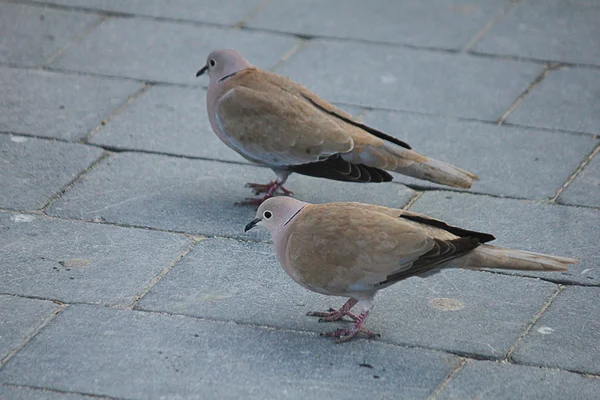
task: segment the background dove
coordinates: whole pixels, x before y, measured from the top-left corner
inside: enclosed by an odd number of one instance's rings
[[[266,193],[262,199],[247,199],[246,203],[259,204],[280,189],[286,194],[292,194],[282,186],[292,172],[318,177],[351,182],[391,182],[392,177],[386,170],[454,187],[469,188],[477,176],[452,165],[423,156],[411,150],[410,146],[402,141],[361,123],[345,112],[323,100],[304,87],[285,77],[255,68],[242,55],[232,50],[217,50],[209,54],[205,65],[195,76],[208,72],[210,80],[206,101],[209,120],[214,131],[221,140],[248,160],[271,167],[277,175],[277,180],[264,185],[252,183],[247,185],[255,190],[255,194]]]
[[[307,313],[327,321],[336,321],[347,315],[356,322],[350,329],[339,329],[324,335],[340,337],[343,342],[362,332],[370,336],[376,336],[364,327],[364,323],[373,306],[374,297],[377,291],[406,278],[435,272],[441,268],[454,267],[471,269],[488,268],[547,271],[565,271],[567,264],[577,263],[575,259],[540,254],[502,248],[484,244],[495,239],[492,235],[458,228],[424,215],[398,209],[359,203],[332,203],[316,205],[303,202],[289,197],[275,197],[264,202],[258,209],[255,219],[245,227],[245,232],[255,226],[264,227],[271,233],[279,262],[292,279],[309,290],[328,295],[349,297],[348,301],[337,311]],[[358,302],[361,312],[357,315],[349,312]]]

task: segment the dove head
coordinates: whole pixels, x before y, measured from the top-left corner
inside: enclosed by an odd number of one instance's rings
[[[308,203],[303,202],[290,197],[279,196],[268,199],[261,204],[257,211],[255,219],[248,224],[246,226],[244,230],[246,232],[256,226],[267,229],[272,235],[276,232],[283,228],[294,219],[294,218]]]
[[[215,50],[208,55],[205,66],[198,71],[196,75],[198,77],[207,72],[211,83],[217,82],[235,74],[236,73],[241,70],[253,67],[241,54],[234,50],[226,49],[222,49],[220,50]]]

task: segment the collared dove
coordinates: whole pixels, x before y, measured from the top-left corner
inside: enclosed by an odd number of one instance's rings
[[[469,269],[490,268],[544,271],[565,271],[568,264],[577,263],[575,259],[502,248],[483,243],[496,239],[492,235],[454,227],[425,215],[399,209],[360,203],[342,203],[310,204],[288,197],[279,196],[267,200],[257,209],[256,218],[245,227],[245,232],[256,226],[265,228],[271,233],[279,262],[290,277],[305,288],[325,295],[350,297],[340,309],[327,312],[311,312],[307,315],[321,317],[323,321],[337,321],[346,315],[355,321],[350,329],[340,329],[323,335],[337,337],[343,342],[362,332],[371,337],[376,335],[363,325],[372,309],[376,292],[397,282],[413,276],[422,276],[437,272],[442,268],[465,268]],[[358,304],[361,312],[354,314],[349,310]]]
[[[210,80],[206,99],[208,116],[213,130],[222,141],[250,161],[270,167],[277,174],[277,179],[267,184],[247,183],[257,194],[266,193],[263,198],[245,200],[247,204],[258,204],[270,197],[279,189],[286,194],[293,194],[282,186],[292,172],[329,179],[354,182],[387,182],[393,180],[387,170],[454,187],[470,188],[477,176],[460,168],[419,154],[403,141],[359,122],[351,115],[327,102],[299,84],[283,76],[257,69],[235,50],[217,50],[210,53],[204,67],[197,72],[196,77],[208,72]]]

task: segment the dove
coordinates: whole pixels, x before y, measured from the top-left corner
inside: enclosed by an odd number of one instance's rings
[[[208,72],[209,84],[206,99],[207,112],[212,129],[224,143],[250,161],[271,168],[278,178],[267,184],[247,183],[257,194],[266,193],[262,198],[246,199],[245,204],[258,204],[271,197],[279,190],[288,196],[294,193],[282,187],[290,174],[296,173],[317,177],[350,182],[387,182],[393,179],[390,171],[458,188],[470,188],[478,177],[474,174],[446,163],[422,155],[412,150],[408,144],[392,136],[359,122],[353,116],[329,103],[299,84],[283,76],[256,68],[240,54],[233,50],[215,50],[208,55],[205,66],[197,72],[196,77]]]
[[[443,268],[464,268],[469,269],[492,268],[515,270],[550,271],[565,271],[568,265],[579,261],[574,259],[503,248],[485,244],[495,239],[491,234],[462,229],[425,215],[404,210],[353,202],[310,204],[290,197],[278,196],[267,200],[258,207],[256,218],[244,227],[246,232],[254,227],[260,227],[269,231],[272,237],[277,258],[285,271],[294,281],[309,290],[326,295],[350,298],[340,309],[323,312],[310,312],[306,315],[320,317],[322,321],[339,321],[346,315],[355,322],[352,326],[323,334],[345,342],[362,332],[370,337],[379,336],[365,327],[365,321],[373,308],[375,295],[378,291],[407,278],[416,276],[423,277],[437,272]],[[352,312],[353,307],[359,308],[357,313]]]

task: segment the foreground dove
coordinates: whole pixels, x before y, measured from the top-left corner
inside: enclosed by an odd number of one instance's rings
[[[454,187],[470,188],[477,176],[460,168],[416,153],[409,145],[402,141],[359,122],[351,115],[325,101],[301,85],[285,77],[255,68],[240,54],[233,50],[216,50],[209,54],[205,66],[197,72],[196,77],[207,72],[210,80],[206,100],[209,119],[213,130],[222,141],[250,161],[270,167],[277,174],[277,179],[267,184],[250,183],[246,186],[253,188],[256,194],[266,193],[263,198],[245,200],[247,204],[258,204],[270,197],[279,189],[286,194],[293,194],[282,186],[292,172],[318,177],[349,182],[388,182],[393,178],[386,170]]]
[[[343,342],[362,332],[371,337],[378,336],[363,326],[374,305],[374,297],[377,291],[407,278],[435,272],[442,268],[454,267],[471,269],[488,268],[545,271],[565,271],[568,264],[577,263],[575,259],[502,248],[484,244],[495,239],[492,235],[458,228],[424,215],[398,209],[360,203],[342,203],[310,204],[288,197],[274,197],[263,202],[257,211],[256,218],[245,227],[245,232],[256,226],[265,228],[271,233],[279,262],[290,277],[305,288],[326,295],[350,297],[340,309],[327,312],[310,312],[306,315],[321,317],[323,321],[336,321],[347,315],[355,322],[350,329],[340,329],[323,335],[337,337]],[[351,313],[351,309],[358,304],[361,313]]]

